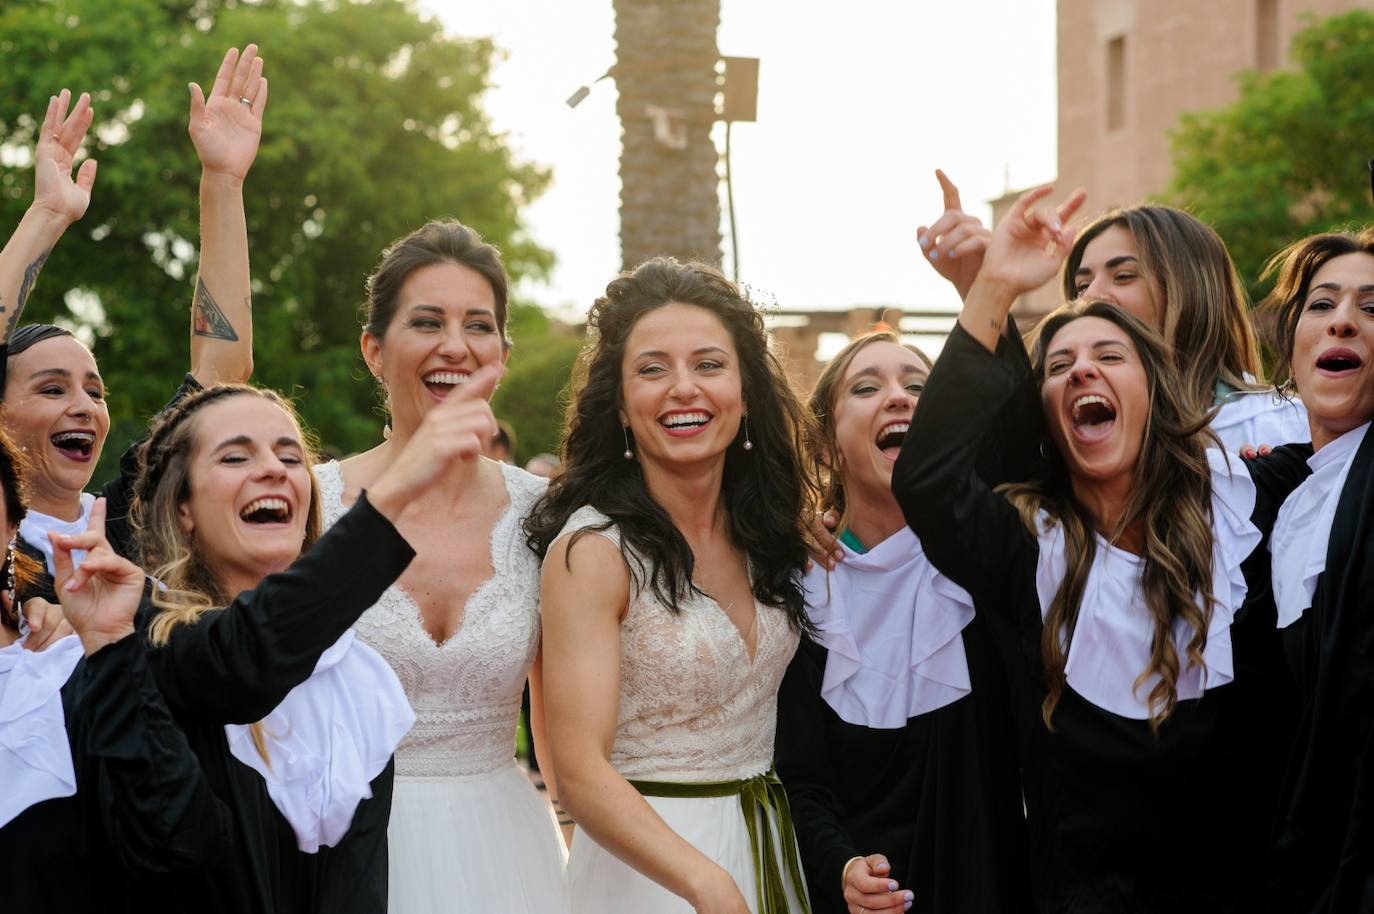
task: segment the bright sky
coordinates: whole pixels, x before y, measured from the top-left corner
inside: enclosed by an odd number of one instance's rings
[[[723,0],[718,45],[723,55],[761,57],[757,122],[734,125],[732,149],[742,280],[784,308],[845,308],[862,305],[958,309],[957,295],[918,257],[914,229],[938,217],[943,205],[932,170],[941,166],[961,188],[966,209],[989,221],[988,199],[1054,177],[1056,157],[1055,42],[1054,0],[918,0],[853,0],[841,6],[816,0]],[[506,52],[486,108],[521,156],[553,168],[553,187],[526,212],[534,238],[556,253],[558,264],[549,281],[523,287],[524,297],[569,316],[580,315],[619,269],[619,133],[613,80],[599,82],[576,110],[564,103],[573,90],[603,74],[614,61],[612,0],[499,0],[493,3],[421,0],[421,7],[439,14],[452,34],[491,36]]]

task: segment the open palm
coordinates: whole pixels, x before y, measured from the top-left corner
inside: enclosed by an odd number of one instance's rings
[[[191,84],[191,106],[188,130],[204,170],[244,179],[253,163],[260,143],[263,112],[267,99],[267,80],[262,77],[263,61],[257,54],[257,46],[249,44],[240,56],[238,49],[231,49],[225,54],[208,99],[197,84]]]
[[[1076,191],[1052,212],[1043,212],[1034,204],[1052,191],[1052,187],[1044,186],[1030,191],[1020,197],[994,230],[984,257],[984,271],[1020,293],[1036,289],[1055,276],[1072,247],[1076,231],[1065,226],[1086,199],[1084,192]]]
[[[76,157],[93,119],[89,93],[83,93],[68,114],[71,94],[66,88],[50,100],[35,149],[35,187],[34,206],[60,216],[68,222],[78,221],[89,207],[97,163],[92,158],[83,162],[74,180],[72,172]]]

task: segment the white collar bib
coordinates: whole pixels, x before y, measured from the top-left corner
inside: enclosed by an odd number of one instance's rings
[[[1145,721],[1150,718],[1149,694],[1158,681],[1157,674],[1135,687],[1134,682],[1150,665],[1153,624],[1139,585],[1144,560],[1112,546],[1099,536],[1094,560],[1086,582],[1065,670],[1066,680],[1073,690],[1096,706],[1123,717]],[[1248,591],[1240,566],[1262,540],[1262,534],[1251,522],[1257,491],[1242,461],[1235,457],[1229,465],[1222,451],[1209,449],[1207,454],[1212,473],[1214,533],[1211,591],[1217,602],[1212,611],[1203,656],[1205,668],[1186,662],[1186,645],[1193,632],[1181,619],[1173,631],[1181,665],[1176,687],[1178,700],[1198,699],[1206,689],[1230,683],[1234,676],[1230,626]],[[1039,557],[1036,580],[1042,618],[1046,615],[1067,571],[1063,527],[1042,511],[1039,520]]]
[[[1272,577],[1278,628],[1285,628],[1298,620],[1311,605],[1318,580],[1324,571],[1332,526],[1342,491],[1355,457],[1370,427],[1369,422],[1342,435],[1316,452],[1307,461],[1313,472],[1289,496],[1280,509],[1272,531],[1269,544],[1272,557]]]
[[[76,794],[76,776],[66,728],[61,692],[84,653],[79,637],[70,634],[41,652],[25,651],[22,640],[0,650],[0,782],[6,786],[0,793],[0,828],[7,824],[27,808],[47,800]]]
[[[227,725],[225,729],[231,754],[264,777],[270,798],[294,830],[300,850],[314,854],[322,846],[335,846],[347,833],[359,802],[372,796],[370,782],[383,771],[402,738],[414,723],[415,716],[394,671],[376,651],[358,640],[351,628],[321,656],[311,677],[293,689],[261,723],[270,764],[256,751],[248,725]]]
[[[846,557],[832,573],[817,564],[804,577],[807,611],[818,630],[816,641],[829,650],[821,690],[825,702],[847,723],[881,729],[902,728],[910,718],[942,708],[972,692],[961,632],[974,617],[973,601],[966,591],[937,572],[924,553],[917,536],[905,527],[862,555],[842,544]]]
[[[88,525],[89,517],[97,496],[83,492],[80,497],[81,512],[79,517],[72,521],[64,521],[51,515],[32,510],[28,511],[19,526],[19,536],[30,545],[41,552],[45,559],[45,565],[49,574],[55,576],[56,572],[54,565],[53,548],[48,536],[49,531],[65,535],[72,535],[84,532]],[[85,556],[85,550],[78,550],[73,553],[74,565],[79,566]]]

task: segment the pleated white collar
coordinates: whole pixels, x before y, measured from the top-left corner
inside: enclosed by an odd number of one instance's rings
[[[970,693],[971,687],[961,632],[974,617],[973,601],[966,591],[934,570],[914,533],[905,527],[862,555],[842,544],[846,557],[832,573],[817,565],[804,577],[808,614],[819,631],[816,640],[829,651],[821,689],[823,698],[841,719],[853,724],[882,729],[903,728],[909,719],[939,709]]]
[[[83,654],[81,641],[71,634],[39,653],[23,649],[23,639],[0,650],[0,785],[0,828],[7,824],[26,809],[46,800],[75,795],[76,779],[60,693]]]
[[[1355,457],[1370,427],[1368,422],[1327,444],[1308,459],[1312,474],[1290,494],[1280,509],[1272,531],[1269,544],[1272,557],[1272,579],[1279,628],[1285,628],[1298,620],[1311,605],[1318,581],[1324,570],[1333,521],[1344,485]]]
[[[1094,561],[1086,582],[1065,668],[1065,677],[1073,690],[1095,705],[1120,716],[1144,721],[1150,717],[1149,694],[1159,680],[1155,674],[1136,687],[1135,681],[1150,665],[1153,624],[1140,587],[1143,559],[1112,546],[1099,536]],[[1196,699],[1207,689],[1230,683],[1234,676],[1230,626],[1248,591],[1240,566],[1262,540],[1262,534],[1251,522],[1257,491],[1242,461],[1209,448],[1208,458],[1212,473],[1215,546],[1213,552],[1211,591],[1217,602],[1212,611],[1203,658],[1205,668],[1186,662],[1186,645],[1193,631],[1180,620],[1173,634],[1182,666],[1176,684],[1178,700]],[[1043,619],[1067,572],[1063,527],[1041,511],[1037,587]]]
[[[349,630],[321,656],[311,677],[296,687],[262,722],[269,762],[257,752],[248,725],[227,725],[225,729],[231,754],[263,776],[274,804],[292,827],[301,850],[313,854],[322,846],[335,846],[347,833],[359,802],[372,796],[370,782],[382,772],[415,718],[399,680],[387,662]]]
[[[19,526],[19,536],[44,555],[48,573],[55,576],[53,548],[48,536],[49,532],[71,535],[84,532],[87,528],[89,519],[96,497],[88,493],[82,493],[80,497],[81,512],[78,518],[72,521],[64,521],[56,517],[33,510],[28,511]],[[85,555],[84,549],[73,552],[74,564],[79,566]]]

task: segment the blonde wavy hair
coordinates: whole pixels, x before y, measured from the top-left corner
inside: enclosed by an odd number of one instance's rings
[[[209,565],[180,523],[179,509],[191,498],[191,463],[197,443],[197,414],[207,406],[238,396],[253,396],[269,401],[283,410],[300,430],[301,424],[292,404],[274,391],[243,384],[225,384],[208,387],[187,397],[158,417],[139,453],[139,467],[129,514],[141,562],[163,586],[152,588],[151,601],[158,610],[149,629],[149,640],[155,646],[165,645],[176,627],[194,623],[208,610],[228,605],[233,596],[227,593],[215,569]],[[317,460],[315,444],[302,432],[301,438],[311,494],[301,551],[306,550],[318,540],[323,528],[320,493],[312,467]],[[252,724],[252,738],[260,754],[269,761],[260,722]]]
[[[1098,301],[1065,305],[1046,316],[1033,333],[1032,372],[1038,386],[1044,383],[1046,354],[1054,335],[1069,323],[1087,316],[1105,319],[1120,327],[1132,341],[1146,372],[1149,406],[1131,499],[1113,531],[1105,531],[1108,542],[1115,542],[1137,521],[1144,534],[1142,590],[1153,625],[1150,662],[1133,683],[1137,689],[1157,673],[1159,680],[1149,693],[1150,727],[1155,731],[1175,711],[1181,663],[1173,632],[1179,619],[1193,632],[1186,645],[1186,661],[1203,667],[1208,627],[1217,598],[1210,592],[1214,541],[1211,474],[1205,449],[1218,441],[1209,427],[1210,418],[1184,390],[1161,335],[1114,304]],[[1067,467],[1056,448],[1047,448],[1050,470],[1045,480],[1001,486],[999,490],[1018,511],[1032,537],[1040,535],[1040,511],[1063,528],[1067,571],[1046,615],[1040,642],[1048,687],[1041,711],[1048,728],[1065,686],[1065,668],[1087,579],[1096,554],[1096,523],[1074,496]]]

